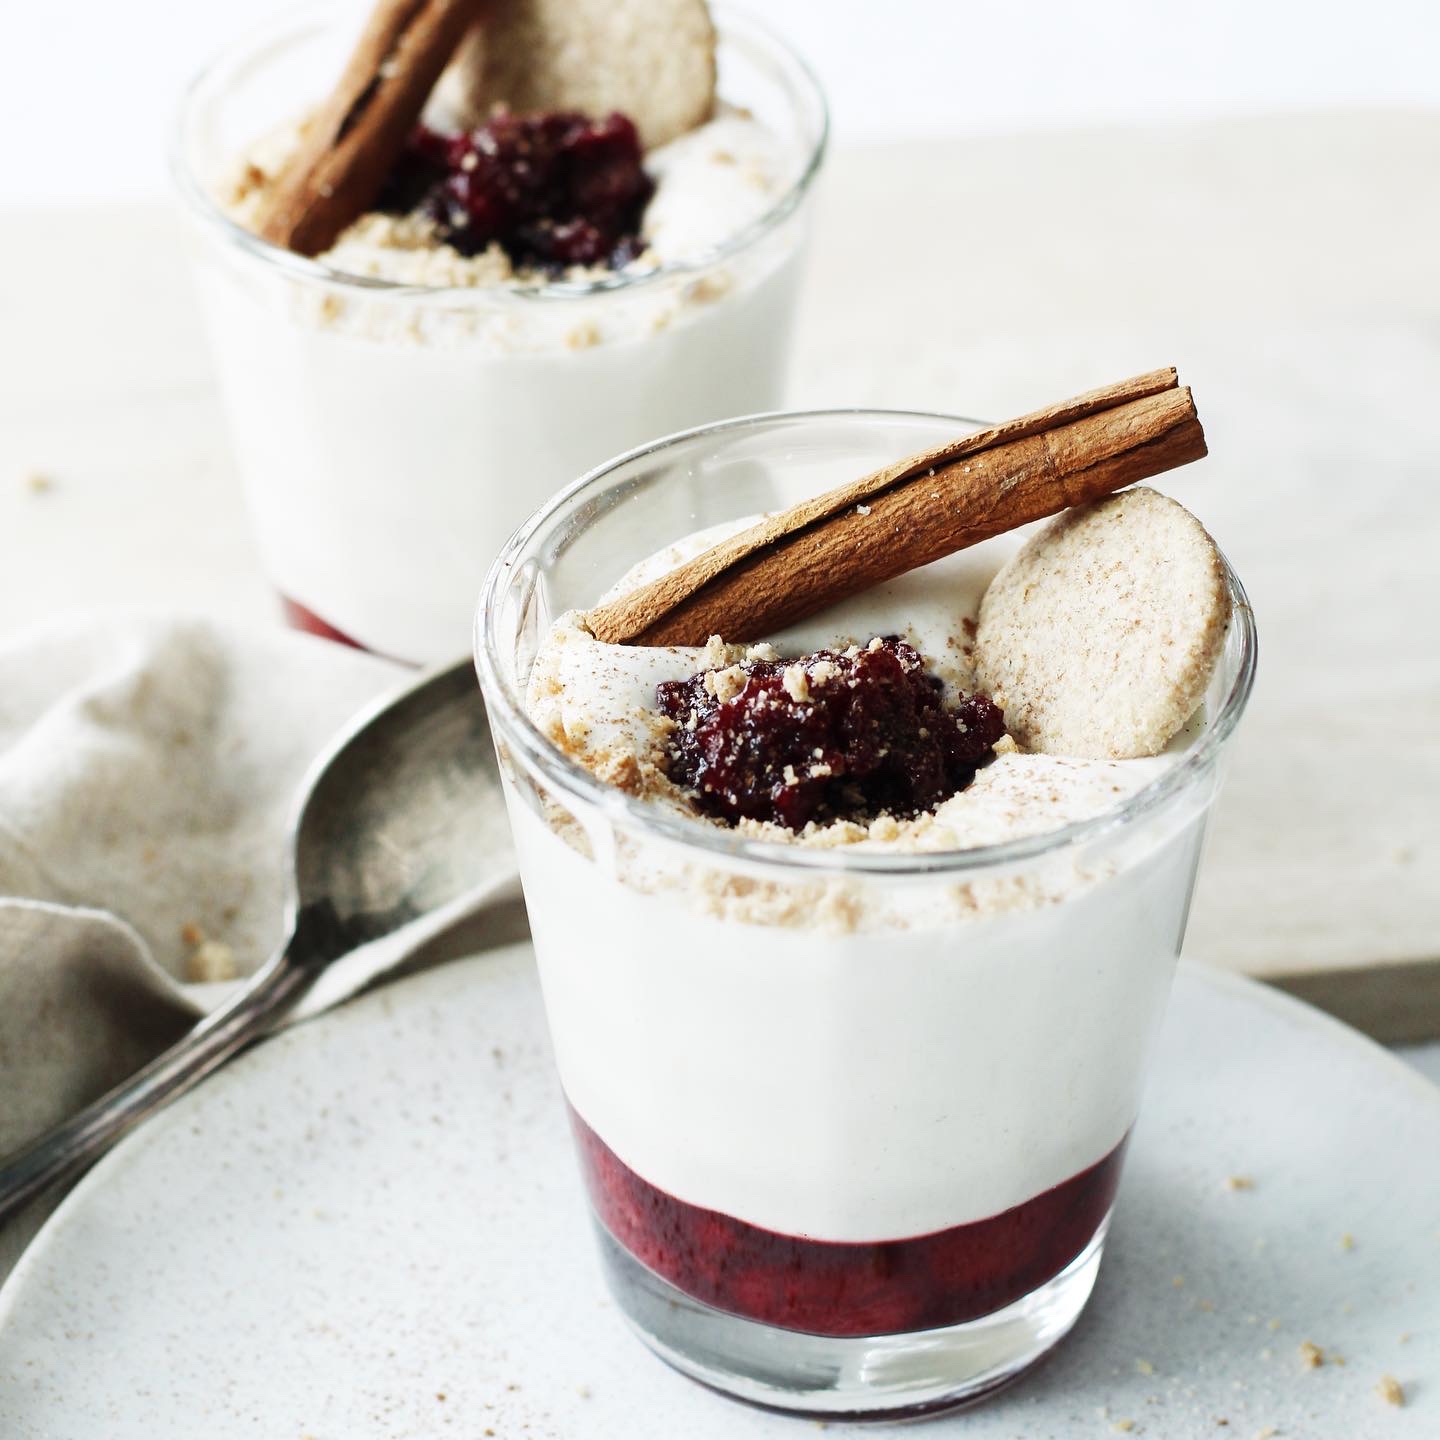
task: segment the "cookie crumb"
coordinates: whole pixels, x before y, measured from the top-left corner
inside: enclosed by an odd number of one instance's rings
[[[50,492],[54,487],[54,477],[48,472],[38,469],[32,469],[25,472],[22,478],[23,488],[31,494],[38,495]]]
[[[722,670],[709,671],[705,674],[704,683],[706,690],[720,702],[724,703],[732,699],[744,689],[748,676],[741,666],[734,665]]]
[[[782,685],[791,698],[799,704],[811,700],[809,678],[802,663],[788,665],[782,675]]]
[[[734,282],[733,277],[722,273],[715,273],[698,278],[686,287],[684,294],[686,300],[695,304],[713,303],[723,298],[733,288]]]
[[[1185,1284],[1185,1276],[1177,1274],[1172,1279],[1172,1286],[1177,1289],[1183,1288]]]
[[[1278,1427],[1271,1425],[1266,1425],[1256,1432],[1254,1440],[1272,1440],[1280,1434]]]
[[[1323,1349],[1308,1340],[1301,1343],[1299,1350],[1300,1359],[1303,1366],[1310,1369],[1319,1368],[1325,1363],[1325,1357]]]
[[[1139,1374],[1149,1376],[1155,1374],[1155,1368],[1153,1364],[1147,1360],[1143,1359],[1137,1359],[1135,1363],[1136,1370]]]
[[[1405,1393],[1402,1385],[1393,1375],[1385,1374],[1381,1378],[1376,1387],[1377,1393],[1384,1402],[1395,1407],[1402,1407],[1405,1403]]]
[[[1232,1192],[1253,1190],[1256,1186],[1253,1178],[1247,1175],[1237,1175],[1227,1176],[1224,1182],[1224,1188]]]
[[[1135,1429],[1135,1420],[1128,1418],[1122,1418],[1112,1422],[1111,1427],[1112,1431],[1123,1433],[1129,1433]]]
[[[206,938],[203,931],[195,922],[187,922],[181,927],[180,936],[183,943],[193,948],[202,944]]]
[[[1342,1251],[1352,1251],[1355,1247],[1355,1240],[1353,1234],[1346,1232],[1340,1236],[1340,1247]]]
[[[221,941],[203,940],[186,960],[185,971],[187,980],[197,983],[223,982],[235,979],[238,973],[234,952],[230,946]]]

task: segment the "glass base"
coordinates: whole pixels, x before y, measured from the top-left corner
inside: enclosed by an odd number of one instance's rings
[[[788,1331],[731,1315],[694,1300],[641,1264],[597,1221],[596,1226],[607,1282],[625,1318],[652,1350],[674,1368],[713,1389],[762,1408],[821,1419],[892,1421],[932,1414],[979,1402],[1014,1380],[1051,1350],[1075,1324],[1096,1282],[1109,1216],[1089,1243],[1064,1270],[1029,1295],[986,1317],[944,1328],[874,1337],[833,1338]]]

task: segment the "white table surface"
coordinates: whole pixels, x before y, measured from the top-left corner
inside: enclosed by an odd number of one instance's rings
[[[838,149],[823,191],[790,391],[797,405],[880,404],[1002,417],[1113,377],[1173,362],[1196,389],[1212,459],[1165,481],[1215,529],[1251,590],[1262,632],[1262,678],[1236,752],[1197,898],[1187,954],[1263,974],[1440,960],[1440,655],[1413,642],[1422,616],[1440,614],[1433,555],[1440,522],[1433,428],[1440,373],[1440,288],[1436,281],[1440,112],[1317,116]],[[13,213],[0,297],[0,634],[65,607],[135,602],[273,624],[275,612],[249,540],[203,342],[167,207],[155,203]],[[1404,1018],[1409,991],[1380,998]],[[33,472],[54,480],[43,493],[26,483]]]

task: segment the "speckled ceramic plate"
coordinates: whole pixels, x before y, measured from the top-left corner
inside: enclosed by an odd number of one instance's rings
[[[409,979],[266,1044],[160,1117],[101,1164],[55,1215],[0,1294],[0,1435],[6,1440],[303,1440],[393,1440],[421,1436],[700,1440],[798,1436],[814,1426],[743,1409],[671,1373],[627,1334],[601,1287],[548,1050],[529,951],[521,946]],[[1113,1433],[1186,1437],[1396,1437],[1440,1435],[1440,1091],[1337,1023],[1251,983],[1192,969],[1179,979],[1156,1073],[1133,1147],[1105,1266],[1089,1314],[1050,1362],[987,1407],[930,1424],[935,1436],[1040,1438]],[[1402,1384],[1408,1403],[1397,1410],[1376,1393],[1386,1373]],[[1300,1347],[1321,1346],[1327,1363],[1307,1368]]]

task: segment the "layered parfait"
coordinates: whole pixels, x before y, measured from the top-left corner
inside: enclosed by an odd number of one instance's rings
[[[1249,617],[1234,625],[1234,578],[1198,520],[1140,481],[1205,453],[1189,394],[1160,372],[904,458],[782,511],[667,538],[587,604],[553,610],[586,582],[539,559],[561,512],[540,517],[491,578],[479,660],[504,763],[551,1033],[603,1248],[623,1309],[657,1350],[694,1375],[755,1400],[820,1413],[910,1412],[966,1398],[1022,1369],[1069,1328],[1090,1290],[1150,1047],[1178,952],[1220,745],[1248,685]],[[864,416],[750,422],[683,439],[642,463],[694,497],[732,448],[753,468],[769,425],[774,476],[844,465],[837,437],[863,434]],[[624,494],[629,461],[571,503]]]
[[[264,561],[296,624],[410,660],[438,660],[464,646],[464,619],[487,563],[522,516],[580,471],[651,436],[730,414],[774,408],[780,398],[808,188],[824,148],[824,105],[801,63],[747,21],[713,20],[703,0],[669,0],[641,7],[534,0],[380,0],[357,41],[336,24],[294,24],[209,71],[186,104],[177,168],[195,217],[201,292]]]

